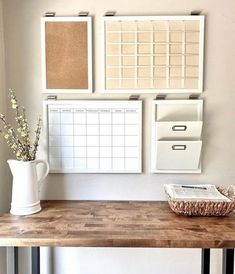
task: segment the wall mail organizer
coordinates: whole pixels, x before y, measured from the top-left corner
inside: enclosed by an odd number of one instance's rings
[[[156,93],[156,89],[165,89],[167,93],[198,93],[202,92],[203,86],[203,60],[204,38],[204,16],[103,16],[104,42],[104,89],[108,92],[131,92],[148,93],[152,92]]]
[[[157,173],[201,173],[201,149],[202,145],[201,136],[202,129],[203,101],[201,100],[154,100],[152,107],[152,158],[152,172]]]
[[[141,152],[142,142],[142,101],[125,101],[116,101],[112,100],[102,101],[95,100],[85,101],[77,100],[55,101],[49,100],[44,102],[45,125],[47,125],[48,155],[48,159],[50,166],[50,172],[57,173],[140,173],[142,168]]]
[[[41,37],[42,59],[42,88],[44,93],[73,93],[75,92],[88,93],[92,92],[92,21],[91,17],[87,16],[85,17],[43,17],[41,20]]]

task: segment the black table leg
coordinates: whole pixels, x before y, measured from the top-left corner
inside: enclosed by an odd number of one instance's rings
[[[31,253],[32,259],[32,274],[40,274],[40,248],[38,247],[32,247],[31,249],[32,255]]]
[[[201,274],[209,274],[210,272],[210,249],[202,249],[201,258]]]
[[[14,274],[18,274],[18,247],[14,247]]]
[[[234,272],[234,249],[223,249],[223,269],[222,273],[225,274],[233,274]]]

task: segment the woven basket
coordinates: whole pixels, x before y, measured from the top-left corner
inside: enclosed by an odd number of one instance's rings
[[[168,202],[172,211],[174,211],[177,215],[194,216],[226,216],[230,214],[235,208],[235,189],[232,185],[227,188],[221,187],[217,187],[218,191],[219,191],[228,198],[231,200],[229,202],[225,202],[221,201],[222,202],[214,201],[183,201],[175,200],[169,196],[170,195],[166,192],[168,198]]]

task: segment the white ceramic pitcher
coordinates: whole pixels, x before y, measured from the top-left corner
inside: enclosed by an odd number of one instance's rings
[[[13,176],[12,195],[11,209],[10,213],[14,215],[29,215],[40,211],[41,209],[39,196],[39,192],[41,184],[46,177],[49,171],[49,166],[47,162],[43,160],[24,161],[12,160],[7,160],[10,167],[11,172]],[[45,164],[45,170],[40,179],[38,179],[37,168],[37,164]]]

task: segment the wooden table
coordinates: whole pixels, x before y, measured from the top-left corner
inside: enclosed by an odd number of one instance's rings
[[[178,216],[173,213],[166,202],[160,202],[118,201],[42,201],[42,211],[36,214],[28,216],[14,216],[9,214],[5,214],[0,217],[0,246],[15,246],[15,256],[17,256],[17,247],[32,247],[32,260],[33,274],[40,274],[40,246],[63,247],[133,247],[178,248],[202,248],[202,274],[209,274],[210,262],[210,248],[219,248],[223,249],[223,274],[233,274],[235,239],[235,213],[227,217],[188,217]],[[17,263],[15,267],[17,272]]]

